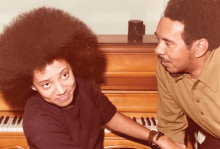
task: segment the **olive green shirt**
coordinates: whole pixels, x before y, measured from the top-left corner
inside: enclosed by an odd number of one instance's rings
[[[156,73],[158,84],[158,101],[157,114],[159,122],[157,127],[159,131],[164,132],[170,139],[184,144],[185,130],[188,126],[187,117],[189,117],[193,120],[203,129],[210,134],[219,139],[220,139],[220,74],[219,70],[220,64],[220,47],[217,49],[212,51],[211,55],[206,62],[197,80],[193,80],[188,74],[183,74],[173,78],[159,62],[157,66]]]

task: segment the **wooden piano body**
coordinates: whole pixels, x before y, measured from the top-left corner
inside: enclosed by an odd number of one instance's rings
[[[103,36],[98,36],[100,50],[105,54],[107,61],[107,66],[105,76],[105,82],[102,84],[100,84],[102,91],[116,106],[118,111],[119,111],[131,118],[135,117],[140,118],[152,117],[157,118],[156,114],[157,98],[157,84],[155,75],[155,71],[157,62],[157,57],[154,52],[157,42],[154,35],[145,35],[142,43],[127,43],[127,36],[123,35],[116,35],[118,36],[110,35]],[[152,147],[147,145],[147,144],[129,137],[118,134],[112,133],[104,133],[104,143],[105,148],[117,147],[115,148],[144,148],[148,149]],[[22,148],[28,147],[24,134],[22,133],[0,132],[0,148],[8,146],[16,146]],[[14,117],[15,115],[20,116],[23,114],[23,108],[19,107],[11,109],[4,101],[3,97],[0,97],[0,115]],[[26,103],[22,103],[23,105]]]

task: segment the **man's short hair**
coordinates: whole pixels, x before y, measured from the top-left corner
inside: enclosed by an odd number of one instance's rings
[[[220,17],[219,12],[220,4],[219,0],[170,0],[167,5],[164,15],[165,17],[169,18],[174,21],[178,21],[184,24],[184,30],[182,36],[183,39],[185,43],[189,48],[191,47],[193,42],[199,39],[200,39],[204,38],[208,40],[209,44],[208,50],[212,50],[217,48],[220,44]]]

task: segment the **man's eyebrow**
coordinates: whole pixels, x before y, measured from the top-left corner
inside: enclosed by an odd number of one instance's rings
[[[166,38],[160,38],[163,40],[170,43],[176,43],[174,41]],[[154,35],[155,33],[155,36],[159,37],[157,33],[155,31]]]
[[[174,41],[166,38],[160,38],[163,40],[170,43],[176,43]]]

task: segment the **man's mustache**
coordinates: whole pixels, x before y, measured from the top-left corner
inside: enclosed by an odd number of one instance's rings
[[[170,62],[164,58],[160,55],[158,55],[158,59],[163,62]]]

